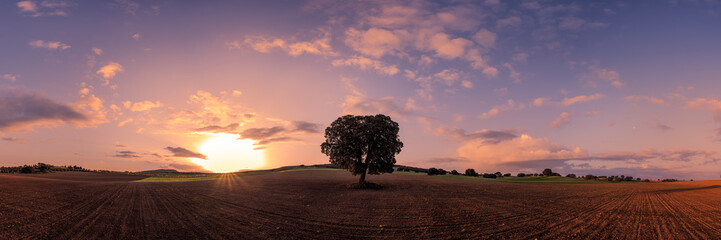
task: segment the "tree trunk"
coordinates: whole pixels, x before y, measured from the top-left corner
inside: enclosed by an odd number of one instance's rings
[[[360,184],[362,185],[365,184],[365,180],[367,169],[366,167],[366,170],[364,170],[360,178],[359,183]]]
[[[368,170],[368,158],[367,153],[363,162],[364,162],[364,170],[360,178],[359,183],[360,185],[364,185],[365,184],[365,180],[366,174]]]

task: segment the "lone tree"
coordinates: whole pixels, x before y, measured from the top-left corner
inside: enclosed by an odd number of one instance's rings
[[[398,136],[399,129],[399,125],[389,117],[381,114],[373,115],[361,116],[348,115],[340,117],[333,122],[325,131],[325,142],[321,144],[321,152],[329,156],[331,163],[341,168],[346,169],[354,175],[360,175],[359,185],[364,185],[366,174],[372,174],[389,173],[393,172],[393,166],[396,162],[395,155],[400,153],[403,145]]]

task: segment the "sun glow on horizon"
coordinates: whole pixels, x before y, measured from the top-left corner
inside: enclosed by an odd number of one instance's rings
[[[254,141],[249,139],[237,139],[237,135],[227,134],[219,134],[205,141],[199,148],[199,152],[207,156],[207,159],[194,159],[191,161],[210,171],[218,173],[223,173],[232,172],[245,169],[256,169],[265,166],[264,150],[255,150]]]

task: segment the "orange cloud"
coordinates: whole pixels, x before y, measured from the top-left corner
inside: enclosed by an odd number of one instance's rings
[[[624,97],[624,100],[629,101],[645,101],[656,104],[660,105],[664,105],[665,103],[666,102],[662,99],[657,98],[648,96],[632,95],[634,96],[630,96]]]
[[[96,74],[98,74],[107,79],[112,78],[118,73],[123,71],[124,70],[122,65],[116,62],[109,62],[108,64],[102,67],[98,70],[97,69]]]
[[[490,142],[479,139],[467,142],[456,150],[459,157],[473,161],[470,165],[478,166],[497,165],[507,163],[546,160],[560,160],[586,158],[588,154],[586,150],[574,146],[568,147],[552,142],[545,138],[534,138],[528,135],[524,134],[515,138],[495,143]]]
[[[394,65],[389,66],[378,60],[375,60],[361,56],[354,56],[347,59],[341,59],[333,60],[332,63],[333,66],[356,66],[363,70],[372,69],[376,70],[379,73],[387,75],[393,75],[397,74],[400,70]]]
[[[71,46],[61,42],[55,41],[50,41],[46,42],[42,40],[37,40],[29,42],[29,45],[34,48],[42,48],[50,50],[65,50],[71,48]]]
[[[600,94],[594,94],[592,95],[581,95],[569,98],[565,98],[560,101],[556,102],[552,101],[548,98],[542,98],[544,97],[534,99],[532,103],[533,106],[544,106],[551,105],[567,107],[579,103],[583,103],[592,101],[600,99],[606,97],[606,95]]]
[[[133,102],[127,101],[123,102],[123,106],[128,109],[129,109],[134,112],[146,111],[151,109],[154,108],[162,107],[164,105],[158,101],[154,102],[149,101],[145,101],[132,103]]]

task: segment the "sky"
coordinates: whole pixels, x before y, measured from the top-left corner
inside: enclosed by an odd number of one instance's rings
[[[320,152],[324,128],[341,115],[386,114],[398,122],[404,147],[397,157],[397,164],[485,172],[541,172],[545,167],[564,174],[624,175],[644,178],[719,179],[721,172],[721,46],[721,2],[710,0],[687,1],[501,1],[151,1],[119,0],[111,1],[33,0],[0,2],[0,166],[38,163],[82,165],[86,168],[131,171],[165,168],[183,171],[227,171],[328,163],[328,158]]]

